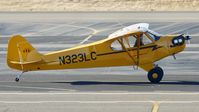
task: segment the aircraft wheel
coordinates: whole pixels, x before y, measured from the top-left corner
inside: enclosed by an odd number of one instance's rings
[[[159,67],[156,67],[154,68],[148,72],[148,80],[152,83],[159,83],[162,79],[164,74],[163,69]]]
[[[18,82],[19,82],[19,78],[15,78],[15,81]]]

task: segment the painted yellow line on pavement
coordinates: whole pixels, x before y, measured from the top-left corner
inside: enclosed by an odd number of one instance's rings
[[[153,102],[153,105],[152,112],[158,112],[159,108],[159,103],[157,102]]]

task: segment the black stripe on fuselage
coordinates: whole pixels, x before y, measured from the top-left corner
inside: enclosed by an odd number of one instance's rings
[[[114,54],[125,52],[127,52],[125,50],[121,50],[121,51],[110,52],[101,54],[97,54],[97,56],[101,56],[105,55]],[[156,46],[158,45],[149,45],[151,46],[146,46],[140,47],[140,49],[151,48]],[[138,50],[136,49],[138,48],[133,48],[131,49],[127,50],[129,51]],[[159,46],[158,48],[160,48]]]

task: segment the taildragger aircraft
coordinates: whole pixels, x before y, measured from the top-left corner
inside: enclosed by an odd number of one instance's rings
[[[59,51],[43,54],[39,53],[25,38],[19,35],[12,36],[8,44],[7,63],[10,68],[16,69],[22,71],[22,73],[30,71],[48,70],[69,69],[89,68],[100,67],[125,66],[133,66],[139,67],[143,69],[148,72],[148,78],[150,82],[154,83],[158,83],[162,80],[164,73],[162,69],[157,65],[153,63],[164,58],[168,56],[173,56],[178,53],[184,50],[186,46],[185,40],[190,40],[191,38],[187,35],[161,35],[149,29],[149,24],[145,23],[139,23],[126,27],[115,32],[111,34],[105,39],[84,45],[80,45],[75,47]],[[19,81],[21,74],[18,74],[15,81]]]

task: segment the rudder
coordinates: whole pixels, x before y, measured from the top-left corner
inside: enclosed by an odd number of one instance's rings
[[[42,55],[37,52],[37,51],[24,37],[20,35],[18,35],[11,37],[11,38],[8,43],[7,61],[8,65],[12,68],[15,68],[11,65],[13,64],[17,64],[19,65],[31,63],[38,62],[42,60],[41,56]]]

